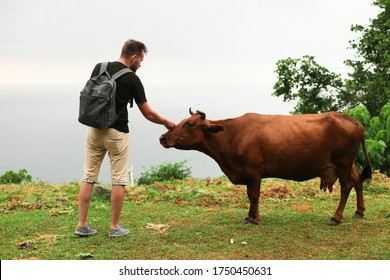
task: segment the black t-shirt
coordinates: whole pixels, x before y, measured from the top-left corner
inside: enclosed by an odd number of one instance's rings
[[[121,112],[118,118],[114,124],[109,128],[114,128],[119,131],[126,133],[130,132],[129,131],[128,122],[128,113],[127,106],[131,100],[134,100],[138,105],[147,101],[145,94],[144,88],[141,81],[138,76],[134,73],[127,73],[122,76],[116,80],[117,87],[116,98],[116,109],[117,113]],[[108,63],[107,72],[112,75],[121,70],[127,67],[120,62],[116,61]],[[94,67],[91,77],[98,75],[101,67],[101,62]]]

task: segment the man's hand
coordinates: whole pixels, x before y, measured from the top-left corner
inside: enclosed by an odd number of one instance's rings
[[[174,128],[176,126],[175,123],[169,120],[166,120],[168,121],[164,124],[167,129],[170,130]]]

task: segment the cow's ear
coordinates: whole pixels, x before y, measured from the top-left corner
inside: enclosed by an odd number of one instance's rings
[[[210,124],[208,127],[208,131],[212,133],[217,133],[223,130],[224,130],[224,126],[223,125],[215,124]]]

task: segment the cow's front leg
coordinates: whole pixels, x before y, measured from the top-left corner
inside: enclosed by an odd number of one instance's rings
[[[260,187],[260,181],[255,182],[257,183],[253,183],[247,184],[247,194],[250,202],[250,206],[249,210],[248,217],[245,218],[244,223],[251,224],[258,224],[259,222],[259,207]]]

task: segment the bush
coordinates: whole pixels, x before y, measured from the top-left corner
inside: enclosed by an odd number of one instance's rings
[[[13,170],[8,171],[0,177],[0,184],[21,184],[25,182],[31,182],[32,180],[32,176],[28,174],[27,170],[26,169],[22,169],[17,172],[11,171]]]
[[[157,182],[168,181],[173,179],[177,179],[181,180],[190,177],[191,173],[191,169],[183,165],[187,162],[185,161],[175,163],[166,163],[156,166],[151,167],[149,171],[144,171],[146,172],[141,173],[141,177],[138,180],[138,184],[148,185]]]
[[[367,149],[374,169],[380,170],[383,173],[390,175],[390,101],[382,108],[379,116],[372,117],[368,111],[364,106],[359,106],[351,110],[346,111],[345,113],[355,118],[365,126],[365,137]],[[357,160],[357,162],[360,167],[364,165],[365,160],[362,152],[360,148]]]

